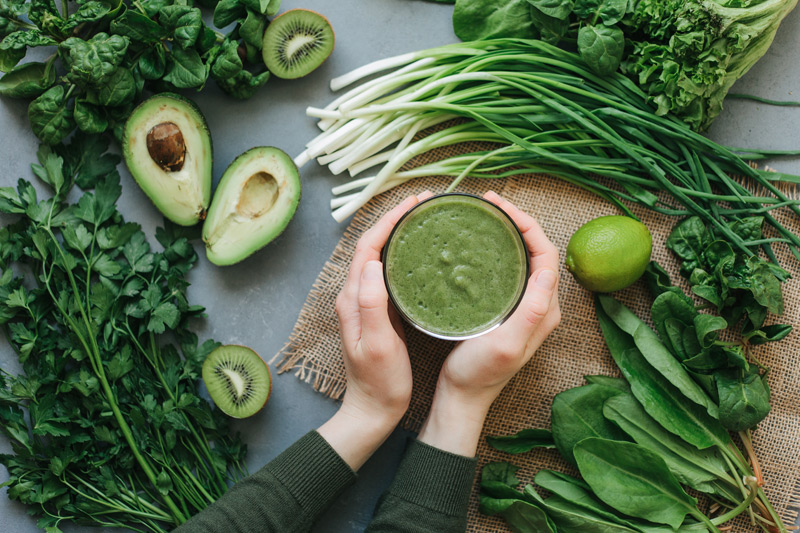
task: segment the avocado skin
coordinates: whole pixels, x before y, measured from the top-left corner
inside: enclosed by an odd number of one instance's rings
[[[153,203],[166,218],[179,225],[186,226],[191,226],[202,220],[205,216],[211,197],[213,158],[213,146],[211,134],[206,120],[202,112],[195,102],[179,94],[168,92],[161,92],[140,103],[131,113],[125,125],[122,141],[122,152],[127,166],[133,178]],[[208,153],[203,163],[203,175],[198,178],[202,181],[200,186],[203,192],[203,198],[198,203],[199,210],[191,214],[176,212],[170,204],[171,198],[165,198],[155,193],[147,180],[151,178],[138,171],[136,161],[137,157],[150,158],[146,148],[142,154],[136,155],[132,147],[137,131],[134,127],[137,120],[151,108],[157,109],[159,105],[163,103],[185,109],[191,117],[192,123],[203,142],[207,144]],[[192,149],[187,144],[187,150]]]
[[[226,169],[218,184],[206,219],[203,224],[202,239],[206,246],[206,254],[209,261],[218,266],[228,266],[238,263],[255,253],[282,234],[294,216],[302,196],[302,185],[299,171],[291,157],[279,148],[267,146],[258,146],[248,150],[236,157]],[[275,203],[285,202],[288,194],[288,203],[283,216],[274,224],[267,226],[260,238],[253,238],[250,244],[232,254],[216,253],[209,242],[211,235],[215,229],[212,225],[228,214],[223,212],[228,197],[226,189],[237,190],[243,181],[236,181],[238,169],[247,163],[251,157],[275,155],[282,165],[286,178],[287,185],[284,189],[296,188],[280,196]]]

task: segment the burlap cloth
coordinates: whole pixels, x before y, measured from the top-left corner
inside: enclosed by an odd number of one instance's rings
[[[593,374],[620,375],[609,354],[596,319],[591,294],[576,283],[561,263],[559,295],[563,318],[560,325],[529,362],[510,382],[490,409],[483,436],[512,434],[524,428],[549,428],[552,397],[562,390],[584,384],[583,376]],[[443,192],[451,180],[435,177],[418,179],[378,196],[356,214],[314,284],[286,346],[276,357],[279,372],[293,370],[300,379],[312,384],[316,390],[338,400],[346,388],[334,301],[344,282],[358,238],[386,212],[409,195],[424,191]],[[754,433],[755,449],[763,467],[766,494],[787,524],[794,524],[800,504],[800,333],[796,328],[785,340],[759,347],[755,353],[761,362],[772,369],[768,379],[772,394],[772,411]],[[456,190],[480,195],[491,188],[537,219],[550,239],[563,254],[570,237],[579,226],[598,215],[619,214],[614,206],[586,191],[549,176],[535,175],[497,180],[467,179]],[[436,340],[407,327],[406,332],[414,379],[413,398],[403,426],[418,431],[429,409],[440,366],[453,344]],[[577,474],[554,450],[537,450],[514,457],[490,448],[482,437],[478,451],[479,469],[489,461],[509,461],[522,467],[517,476],[524,483],[531,482],[535,473],[544,467]],[[677,271],[677,262],[663,244],[677,219],[642,209],[633,209],[653,234],[653,256],[670,274],[674,282],[683,282]],[[509,532],[504,520],[479,514],[477,482],[470,502],[468,532]],[[641,281],[614,295],[647,321],[652,299]],[[800,322],[800,281],[793,279],[784,284],[785,314],[777,320],[797,326]],[[782,265],[798,277],[800,268],[787,249],[775,249]],[[798,234],[800,219],[786,210],[775,215],[786,227]],[[733,523],[733,532],[761,531],[742,518]],[[422,156],[427,163],[444,155],[439,154]]]

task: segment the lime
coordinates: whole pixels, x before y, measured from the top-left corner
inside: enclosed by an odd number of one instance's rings
[[[611,292],[627,287],[636,281],[643,273],[649,261],[652,248],[652,237],[646,226],[631,217],[614,215],[596,218],[583,225],[572,235],[567,246],[565,263],[567,268],[581,285],[593,292]]]

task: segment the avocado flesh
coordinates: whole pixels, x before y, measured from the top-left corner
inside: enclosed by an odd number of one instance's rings
[[[227,168],[217,187],[203,227],[203,239],[208,259],[219,266],[237,263],[269,243],[283,231],[295,213],[301,194],[301,185],[298,171],[291,158],[281,150],[271,147],[256,147],[242,154]]]
[[[128,169],[135,180],[163,215],[178,225],[192,226],[204,218],[211,196],[212,172],[212,149],[210,135],[204,117],[192,103],[177,95],[159,94],[145,101],[134,110],[126,123],[123,141],[123,152]],[[148,134],[155,126],[171,122],[180,130],[185,148],[181,168],[173,170],[160,166],[152,157],[147,144]]]

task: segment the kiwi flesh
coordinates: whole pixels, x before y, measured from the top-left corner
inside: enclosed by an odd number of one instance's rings
[[[269,368],[257,353],[247,347],[236,345],[224,345],[213,350],[206,358],[202,367],[202,378],[215,405],[226,414],[234,418],[245,418],[253,415],[262,409],[270,396],[272,385]]]
[[[272,20],[264,33],[262,51],[263,59],[267,68],[273,75],[283,79],[295,79],[307,75],[323,63],[331,53],[334,47],[334,33],[328,20],[323,16],[313,11],[302,9],[292,9]]]

